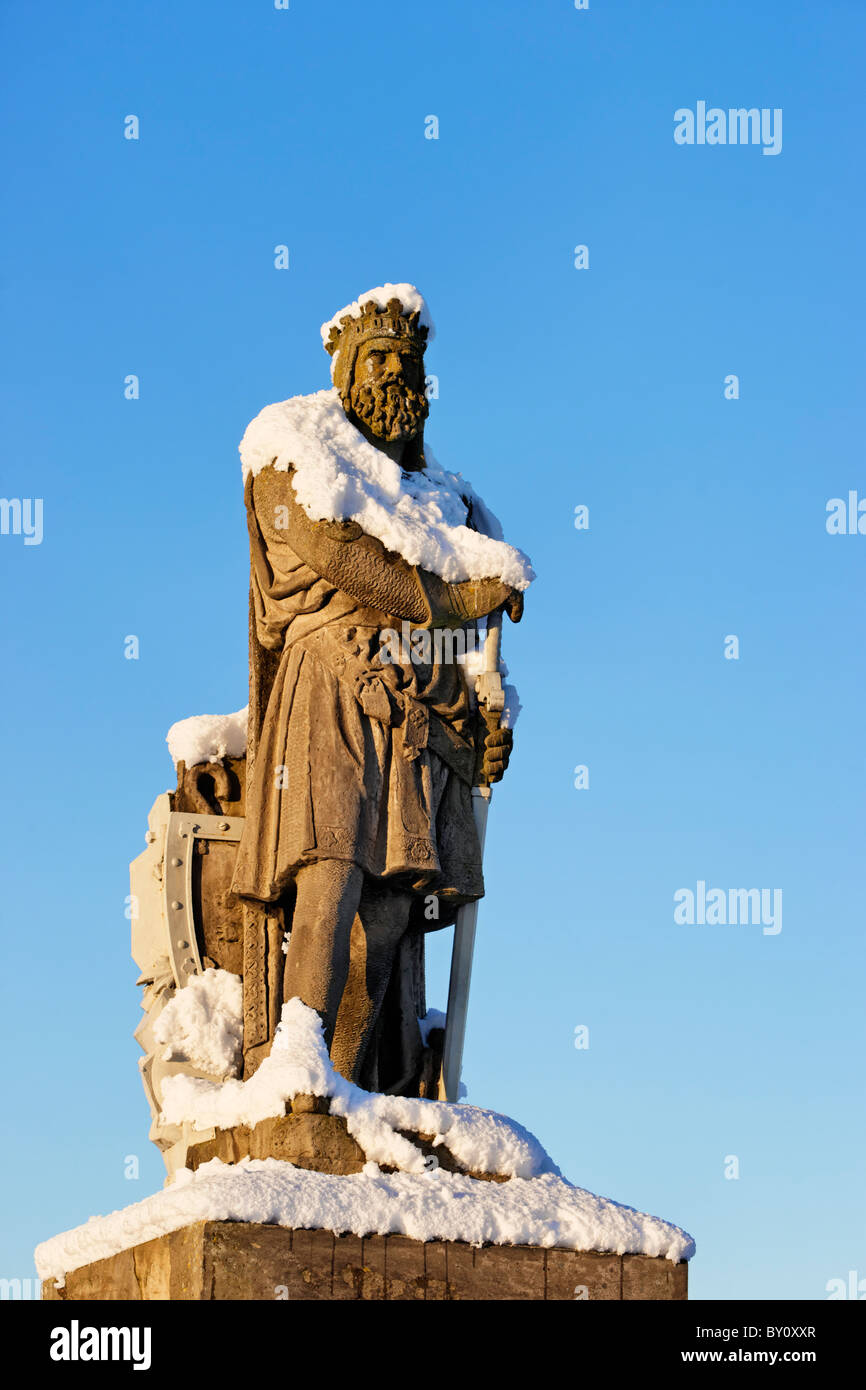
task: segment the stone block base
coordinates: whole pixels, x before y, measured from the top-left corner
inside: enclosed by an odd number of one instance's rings
[[[236,1163],[246,1157],[254,1159],[274,1158],[304,1169],[343,1176],[360,1173],[366,1161],[364,1152],[348,1132],[345,1119],[323,1113],[294,1113],[261,1121],[253,1129],[246,1126],[216,1130],[213,1138],[191,1143],[187,1151],[186,1166],[193,1170],[216,1157],[226,1164]]]
[[[398,1235],[359,1237],[265,1225],[205,1220],[72,1271],[59,1291],[52,1279],[43,1283],[43,1299],[50,1300],[412,1300],[686,1300],[688,1264],[640,1255],[616,1255],[530,1247],[487,1246],[479,1249],[457,1242],[420,1242]]]

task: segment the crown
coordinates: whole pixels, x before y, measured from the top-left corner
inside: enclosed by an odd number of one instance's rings
[[[376,338],[395,338],[412,342],[422,354],[425,350],[429,331],[427,326],[420,323],[420,310],[405,311],[399,298],[390,298],[383,310],[372,298],[362,304],[360,315],[344,314],[337,324],[332,324],[324,345],[327,352],[333,357],[338,351],[342,354],[348,348],[353,356],[364,341]]]

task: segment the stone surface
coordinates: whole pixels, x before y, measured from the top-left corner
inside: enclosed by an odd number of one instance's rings
[[[177,765],[177,789],[174,795],[173,810],[232,816],[245,816],[246,756],[240,758],[226,757],[215,763],[200,763],[188,767],[182,760]]]
[[[524,596],[493,574],[449,582],[389,549],[356,521],[311,519],[298,497],[290,471],[273,461],[247,475],[245,490],[251,561],[250,691],[243,829],[228,890],[216,864],[204,867],[204,887],[221,898],[211,918],[214,949],[235,960],[238,946],[223,918],[232,892],[243,901],[244,1079],[253,1074],[275,1034],[281,1001],[297,996],[321,1015],[336,1070],[368,1091],[417,1096],[438,1092],[438,1056],[426,1048],[414,1020],[425,1015],[424,933],[446,925],[460,904],[483,896],[480,842],[472,810],[471,787],[500,781],[511,757],[512,732],[500,728],[499,671],[487,671],[483,690],[472,691],[460,664],[441,656],[430,663],[392,654],[382,667],[381,634],[405,621],[428,631],[457,629],[502,610],[519,622]],[[363,440],[408,475],[425,469],[423,427],[429,410],[424,366],[427,332],[416,311],[393,296],[384,305],[367,298],[359,315],[345,314],[332,326],[327,343],[344,415]],[[178,790],[197,808],[240,800],[231,767],[185,769]],[[277,910],[289,931],[286,955],[263,945],[262,911]],[[483,507],[465,521],[483,531]],[[437,916],[427,915],[428,897],[435,888]]]
[[[623,1256],[623,1298],[631,1300],[679,1300],[687,1298],[687,1267],[685,1263],[675,1265],[668,1261],[661,1261],[642,1255]]]
[[[326,1098],[299,1095],[291,1104],[291,1115],[264,1119],[252,1128],[241,1126],[215,1131],[213,1137],[188,1146],[185,1165],[193,1170],[216,1157],[227,1163],[235,1163],[246,1157],[261,1159],[269,1157],[290,1162],[297,1167],[341,1176],[361,1172],[366,1161],[363,1150],[349,1133],[345,1118],[326,1113],[328,1102]],[[503,1182],[508,1180],[508,1175],[486,1173],[464,1168],[444,1143],[434,1144],[435,1136],[401,1129],[402,1134],[446,1171],[459,1172],[478,1179]],[[385,1172],[395,1171],[386,1165],[381,1165]]]
[[[230,1164],[248,1156],[256,1160],[271,1157],[289,1162],[300,1168],[342,1176],[361,1172],[366,1161],[364,1152],[348,1132],[345,1118],[303,1110],[299,1113],[265,1119],[252,1128],[242,1126],[216,1131],[213,1138],[188,1146],[186,1166],[194,1170],[215,1157]]]
[[[445,1171],[459,1173],[478,1179],[499,1182],[509,1181],[510,1174],[491,1173],[468,1168],[458,1160],[444,1142],[435,1143],[437,1136],[433,1134],[423,1134],[417,1131],[401,1129],[397,1131],[420,1149],[425,1156],[435,1158],[437,1165]],[[394,1171],[385,1165],[381,1165],[384,1171]]]
[[[536,1248],[491,1246],[476,1248],[457,1242],[421,1242],[397,1235],[360,1237],[317,1230],[292,1230],[277,1226],[224,1222],[200,1222],[71,1272],[60,1291],[52,1279],[43,1283],[43,1299],[51,1301],[126,1300],[455,1301],[686,1300],[688,1266],[653,1257]]]

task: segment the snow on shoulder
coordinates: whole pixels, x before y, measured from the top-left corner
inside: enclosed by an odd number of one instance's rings
[[[293,467],[292,486],[310,521],[354,521],[389,550],[451,582],[495,577],[521,591],[535,578],[527,556],[504,541],[499,523],[467,481],[439,466],[425,443],[425,469],[417,473],[404,473],[399,466],[368,441],[346,416],[337,390],[333,388],[266,406],[247,427],[239,448],[245,478],[270,465],[283,472]],[[467,499],[471,503],[474,524],[485,527],[489,535],[469,528]]]
[[[281,1112],[286,1100],[298,1094],[329,1096],[331,1113],[342,1115],[368,1158],[361,1173],[343,1176],[305,1170],[272,1158],[225,1164],[215,1158],[194,1171],[180,1169],[165,1189],[108,1216],[92,1217],[87,1223],[41,1244],[35,1252],[39,1277],[63,1281],[68,1271],[199,1221],[242,1221],[359,1235],[402,1234],[419,1241],[439,1240],[650,1255],[676,1261],[690,1259],[694,1252],[692,1237],[675,1225],[571,1185],[561,1175],[534,1136],[513,1120],[475,1107],[365,1093],[335,1072],[328,1056],[318,1016],[295,998],[284,1009],[271,1054],[250,1080],[216,1083],[180,1076],[165,1080],[166,1114],[199,1126],[253,1124],[262,1117]],[[421,1151],[397,1129],[432,1135],[473,1171],[512,1174],[508,1181],[494,1182],[425,1165]],[[385,1174],[379,1165],[398,1168]]]

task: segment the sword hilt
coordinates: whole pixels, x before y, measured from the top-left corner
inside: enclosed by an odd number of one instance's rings
[[[489,614],[483,652],[482,670],[476,675],[475,688],[479,711],[488,734],[500,729],[502,715],[505,705],[505,697],[500,668],[500,656],[502,621],[502,611]],[[475,781],[478,786],[488,786],[487,780],[483,775],[484,745],[478,751]]]

